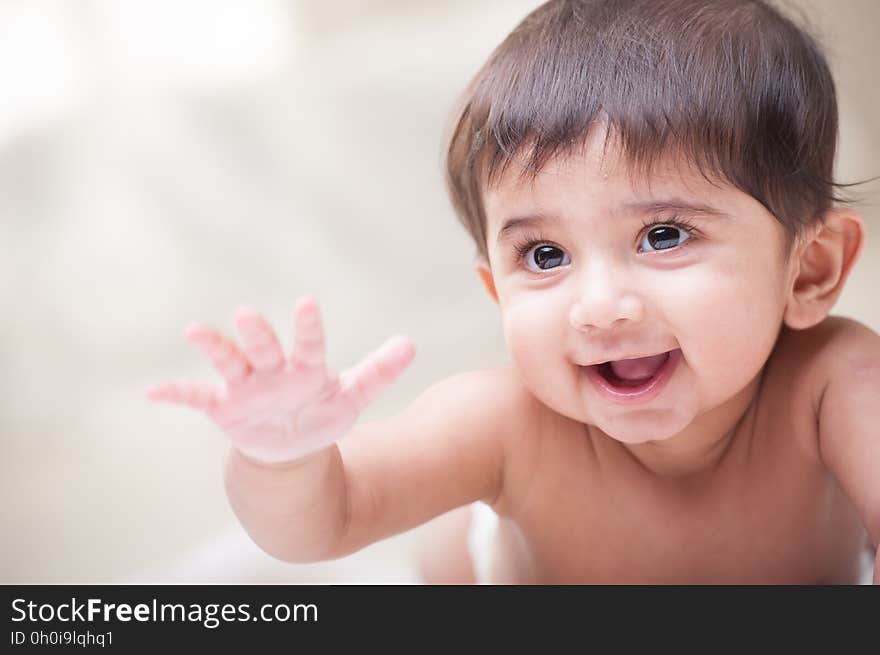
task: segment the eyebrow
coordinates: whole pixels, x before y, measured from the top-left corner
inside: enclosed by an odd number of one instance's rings
[[[633,215],[653,214],[668,211],[683,213],[694,215],[722,218],[730,218],[730,215],[710,205],[674,198],[626,203],[621,206],[625,213]],[[527,216],[514,217],[506,220],[497,235],[497,243],[501,244],[518,230],[541,224],[558,224],[562,221],[557,215],[532,214]]]

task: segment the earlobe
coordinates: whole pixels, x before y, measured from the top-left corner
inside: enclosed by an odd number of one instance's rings
[[[806,329],[821,322],[829,313],[843,289],[847,278],[861,251],[864,238],[864,223],[856,213],[848,209],[836,208],[827,212],[821,225],[797,247],[796,258],[797,271],[790,289],[784,315],[784,324],[793,329]]]
[[[480,259],[476,264],[475,268],[486,290],[495,302],[498,303],[498,298],[491,269],[488,264],[484,259]]]

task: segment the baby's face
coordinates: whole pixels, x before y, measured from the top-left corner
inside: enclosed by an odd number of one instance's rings
[[[760,373],[775,343],[794,271],[793,258],[783,259],[784,230],[755,199],[729,185],[715,186],[696,173],[681,171],[673,164],[652,176],[650,186],[633,181],[610,148],[603,164],[601,138],[593,137],[582,154],[548,164],[533,184],[519,181],[512,165],[503,179],[484,195],[490,265],[501,311],[508,350],[525,384],[545,405],[570,418],[596,426],[622,442],[636,443],[673,437],[702,415],[720,412]],[[638,362],[600,366],[589,365],[660,354]]]

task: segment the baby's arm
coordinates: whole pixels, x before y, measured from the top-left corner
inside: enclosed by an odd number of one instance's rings
[[[150,398],[186,404],[205,412],[229,435],[232,446],[226,468],[226,487],[232,507],[253,539],[270,554],[293,562],[340,557],[378,539],[406,529],[454,507],[479,498],[492,500],[497,492],[501,472],[500,431],[504,418],[499,411],[504,395],[492,372],[461,374],[433,386],[398,416],[351,427],[363,407],[407,366],[414,352],[406,339],[393,339],[358,365],[334,377],[324,367],[323,337],[317,305],[308,299],[297,306],[294,352],[286,359],[269,324],[253,312],[240,312],[236,320],[242,346],[202,326],[191,326],[187,336],[211,358],[227,383],[222,390],[203,385],[165,384],[151,389]]]
[[[301,562],[340,558],[376,541],[418,525],[442,513],[481,498],[490,502],[499,494],[502,467],[501,432],[503,415],[497,410],[504,390],[495,387],[493,396],[486,393],[495,371],[476,371],[455,375],[430,387],[400,413],[390,418],[358,424],[344,439],[302,462],[272,469],[258,464],[231,450],[225,474],[228,497],[237,516],[254,541],[270,554],[285,561]]]
[[[876,550],[873,583],[880,584],[880,336],[868,328],[853,321],[845,321],[833,341],[834,347],[827,352],[828,380],[819,406],[819,429],[820,451],[824,461],[855,505],[870,535]]]

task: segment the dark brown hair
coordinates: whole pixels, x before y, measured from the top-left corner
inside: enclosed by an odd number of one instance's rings
[[[573,154],[595,121],[604,121],[634,175],[649,173],[662,155],[674,152],[711,180],[726,181],[760,201],[786,229],[787,251],[804,228],[816,222],[838,197],[832,171],[837,137],[837,109],[834,83],[825,59],[813,38],[777,10],[761,0],[551,0],[531,13],[496,49],[469,86],[447,152],[447,179],[454,207],[484,257],[488,257],[482,193],[516,158],[524,176],[534,177],[551,158]]]

